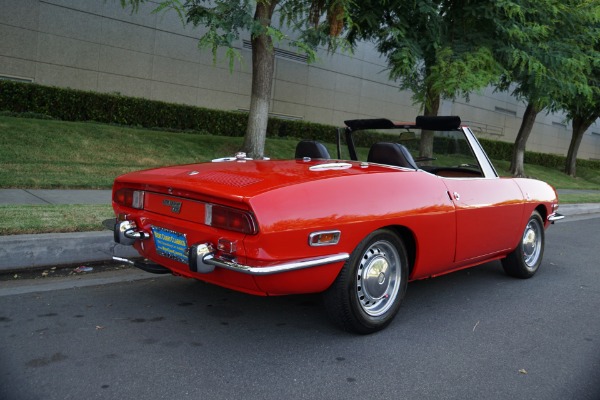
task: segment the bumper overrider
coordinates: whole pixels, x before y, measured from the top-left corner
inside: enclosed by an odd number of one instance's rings
[[[234,257],[224,255],[218,256],[214,245],[210,243],[199,243],[189,247],[187,255],[188,264],[190,271],[198,273],[211,273],[217,267],[256,276],[282,273],[345,261],[349,258],[349,253],[340,253],[307,259],[303,259],[267,266],[252,266],[238,263]],[[138,240],[146,240],[151,238],[151,234],[138,229],[135,223],[130,221],[124,221],[116,222],[112,219],[104,222],[105,227],[113,226],[114,242],[124,245],[132,245]],[[144,261],[136,261],[112,256],[113,260],[130,264],[150,273],[171,273],[169,269],[158,264]]]
[[[554,224],[554,222],[561,220],[565,218],[565,216],[557,212],[556,212],[549,214],[547,220],[553,224]]]

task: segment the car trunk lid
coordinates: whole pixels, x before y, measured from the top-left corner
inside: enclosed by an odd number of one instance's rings
[[[390,172],[399,170],[383,166],[354,162],[314,161],[290,160],[292,161],[242,161],[193,164],[145,170],[122,175],[115,181],[121,188],[130,184],[142,190],[170,195],[174,197],[209,201],[216,198],[229,202],[239,203],[262,193],[286,186],[312,181],[361,174]],[[161,199],[161,205],[177,207],[177,203],[163,202]]]

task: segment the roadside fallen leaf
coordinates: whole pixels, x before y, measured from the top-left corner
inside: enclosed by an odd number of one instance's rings
[[[528,373],[525,369],[521,369],[520,368],[519,373],[527,375],[526,374]]]

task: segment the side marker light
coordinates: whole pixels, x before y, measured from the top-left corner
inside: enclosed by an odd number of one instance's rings
[[[332,231],[324,231],[314,232],[309,235],[309,245],[313,247],[334,245],[338,244],[340,239],[341,231],[337,230]]]

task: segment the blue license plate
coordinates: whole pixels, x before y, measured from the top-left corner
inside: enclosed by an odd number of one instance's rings
[[[173,259],[186,264],[188,263],[188,249],[186,235],[162,228],[156,227],[152,227],[152,231],[156,250],[159,255]]]

